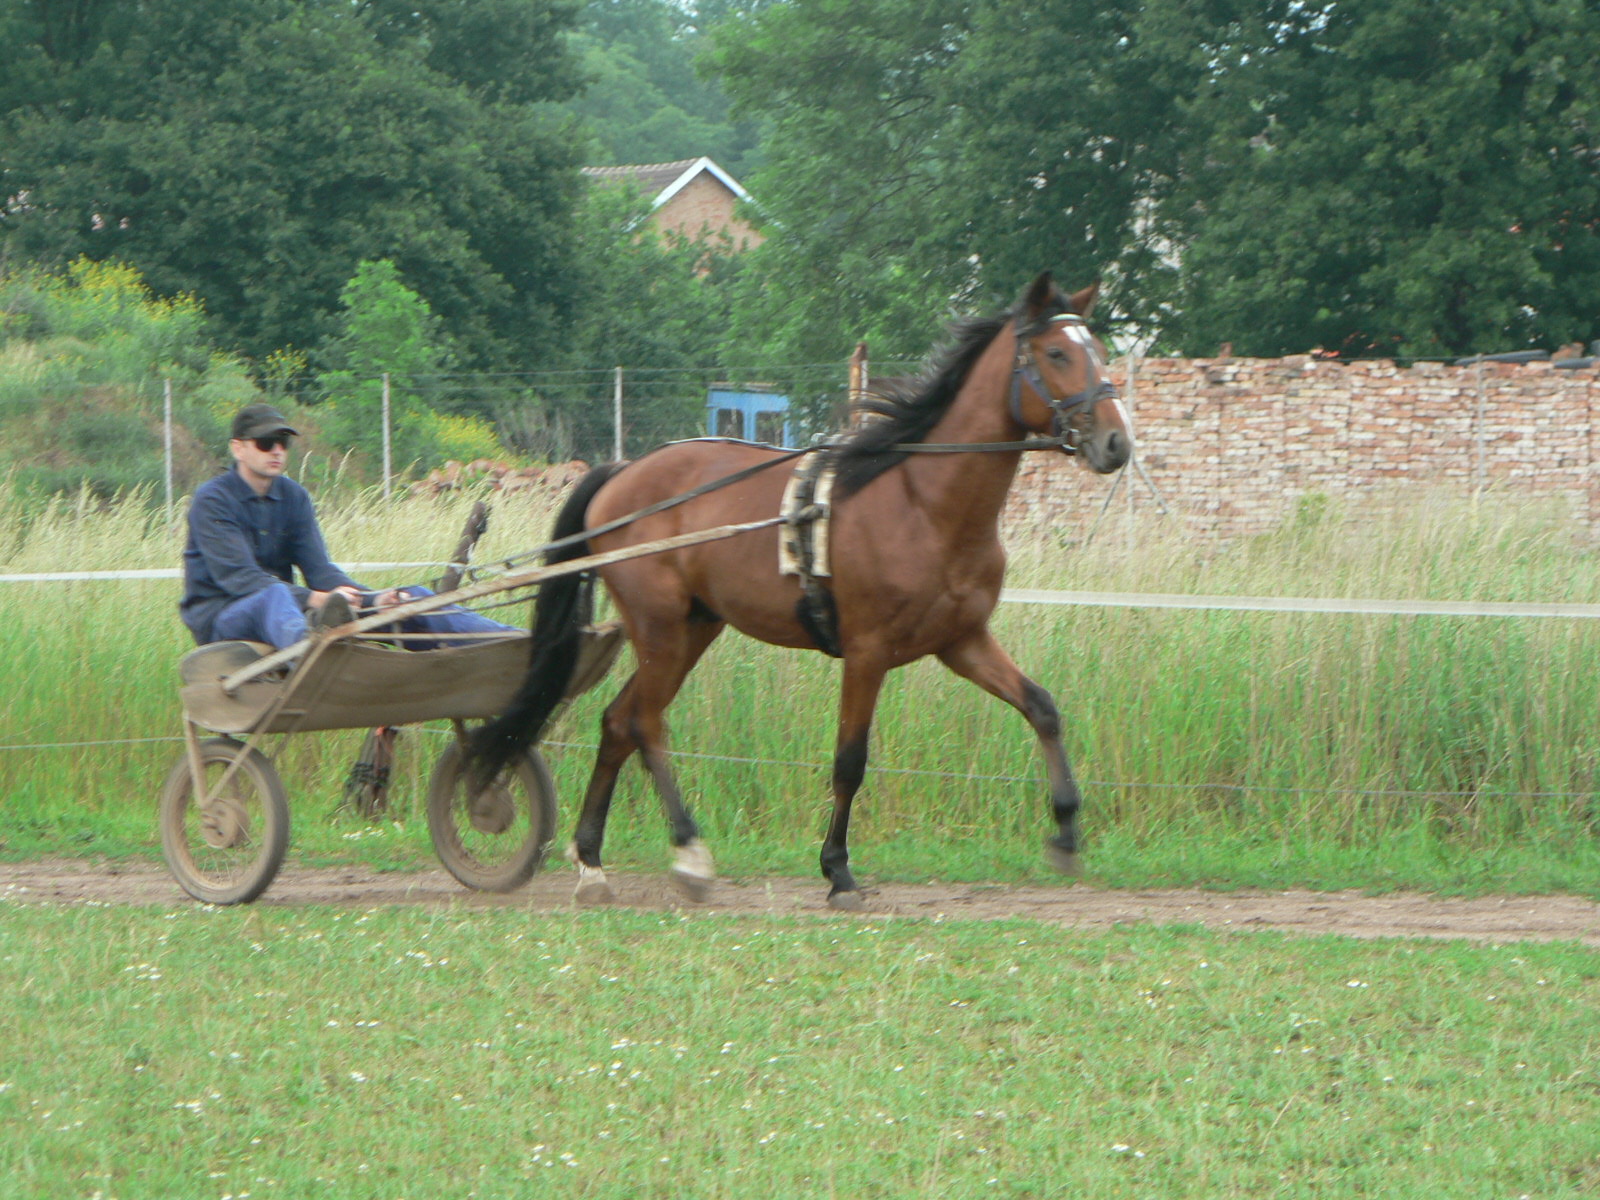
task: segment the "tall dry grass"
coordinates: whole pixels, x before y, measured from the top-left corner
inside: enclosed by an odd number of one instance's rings
[[[1573,888],[1599,891],[1596,712],[1600,712],[1600,631],[1585,621],[1281,614],[1003,605],[994,629],[1028,672],[1056,694],[1085,795],[1090,869],[1106,881],[1184,880],[1275,885]],[[0,739],[0,839],[11,853],[151,850],[155,790],[177,752],[176,660],[188,646],[175,614],[175,581],[4,585],[10,618],[0,632],[9,685]],[[1064,546],[1047,530],[1014,537],[1012,585],[1096,590],[1585,602],[1600,600],[1594,553],[1563,513],[1505,495],[1474,501],[1423,493],[1382,518],[1312,502],[1274,534],[1227,544],[1185,536],[1177,522],[1109,523],[1089,546]],[[1032,874],[1049,824],[1033,741],[1020,717],[928,662],[894,674],[881,702],[871,773],[854,828],[858,865],[868,872],[1010,878]],[[777,651],[729,633],[712,649],[671,712],[682,783],[727,869],[811,871],[825,817],[838,667],[819,655]],[[416,807],[439,733],[416,729],[406,737],[394,821],[370,831],[331,818],[359,732],[301,735],[281,748],[301,853],[418,862],[428,855]],[[0,501],[5,572],[174,564],[180,537],[144,504],[98,507],[63,501],[41,508]],[[346,562],[441,559],[453,544],[472,497],[386,503],[370,493],[324,510],[329,542]],[[586,774],[595,718],[625,673],[627,663],[551,731],[549,752],[569,823]],[[607,851],[615,862],[660,862],[666,841],[642,773],[626,773]],[[542,540],[550,512],[510,500],[498,505],[482,559],[516,553]],[[369,572],[376,584],[426,573]]]

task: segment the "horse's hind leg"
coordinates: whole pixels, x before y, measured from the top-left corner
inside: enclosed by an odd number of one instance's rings
[[[1058,834],[1047,841],[1047,852],[1053,865],[1064,872],[1076,874],[1079,868],[1077,822],[1082,799],[1063,749],[1059,713],[1049,692],[1023,674],[986,628],[975,635],[945,650],[938,656],[950,669],[1016,708],[1027,719],[1037,735],[1047,765],[1053,814],[1058,826]]]
[[[573,898],[580,904],[610,903],[615,898],[601,866],[601,852],[609,810],[620,769],[635,748],[627,733],[626,722],[616,720],[616,714],[626,706],[634,681],[631,677],[606,710],[601,722],[600,743],[568,855],[577,865],[579,877]]]
[[[605,825],[619,770],[633,750],[638,750],[663,804],[675,849],[674,880],[693,899],[703,899],[714,876],[712,862],[667,761],[664,710],[679,690],[688,673],[723,628],[722,622],[684,622],[668,634],[635,636],[634,646],[639,668],[607,710],[602,721],[601,744],[575,835],[574,852],[581,872],[577,899],[584,904],[612,899],[603,875],[600,856]]]

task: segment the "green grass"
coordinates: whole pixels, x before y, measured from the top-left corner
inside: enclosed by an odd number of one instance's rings
[[[1084,826],[1091,879],[1109,885],[1416,887],[1449,892],[1568,890],[1600,896],[1600,641],[1591,622],[1002,606],[993,627],[1023,667],[1058,697],[1068,749],[1088,795]],[[154,797],[179,748],[175,661],[188,645],[176,618],[173,582],[4,585],[9,619],[0,632],[9,685],[3,734],[0,753],[0,855],[154,853]],[[1129,530],[1111,527],[1090,546],[1064,547],[1047,532],[1014,539],[1015,586],[1438,599],[1593,601],[1600,597],[1600,564],[1563,514],[1503,497],[1477,505],[1419,493],[1410,508],[1381,519],[1311,505],[1279,533],[1225,545],[1183,536],[1175,524],[1151,519]],[[872,767],[852,831],[856,866],[864,878],[1028,879],[1042,871],[1039,843],[1050,828],[1034,739],[1016,714],[927,661],[892,674],[880,705]],[[724,871],[812,873],[826,817],[838,665],[817,655],[773,650],[729,633],[711,651],[671,711],[681,781]],[[316,862],[356,859],[404,869],[430,860],[419,799],[443,731],[407,732],[391,822],[374,827],[333,816],[359,731],[297,736],[278,757],[296,817],[293,853]],[[0,503],[5,571],[173,564],[178,535],[135,503],[103,510],[64,501],[43,509]],[[347,561],[431,558],[452,544],[471,497],[386,504],[372,496],[327,510],[328,539]],[[613,866],[656,866],[666,861],[663,823],[641,771],[625,772],[606,850]],[[627,661],[550,734],[565,827],[584,786],[597,715],[624,676]],[[520,513],[503,500],[482,556],[509,555],[542,539],[549,513]]]
[[[620,912],[539,916],[515,910],[113,910],[5,905],[0,926],[0,1129],[0,1174],[11,1197],[523,1197],[978,1196],[1583,1197],[1600,1190],[1600,1125],[1594,1118],[1600,1043],[1600,958],[1577,946],[1374,942],[1143,928],[1079,935],[1028,923],[734,919]]]

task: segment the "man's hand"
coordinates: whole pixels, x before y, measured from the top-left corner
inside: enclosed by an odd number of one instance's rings
[[[308,609],[320,612],[332,592],[342,593],[350,602],[353,608],[359,606],[361,601],[361,592],[352,586],[343,585],[330,591],[313,591],[309,593],[307,600]]]

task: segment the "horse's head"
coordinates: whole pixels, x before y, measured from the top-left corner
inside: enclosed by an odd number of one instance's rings
[[[1079,455],[1092,470],[1105,475],[1125,465],[1134,449],[1127,414],[1107,374],[1105,348],[1086,323],[1098,294],[1098,282],[1071,296],[1058,289],[1048,271],[1036,279],[1017,304],[1015,322],[1017,353],[1010,393],[1012,416],[1026,429],[1062,438],[1064,452]]]

